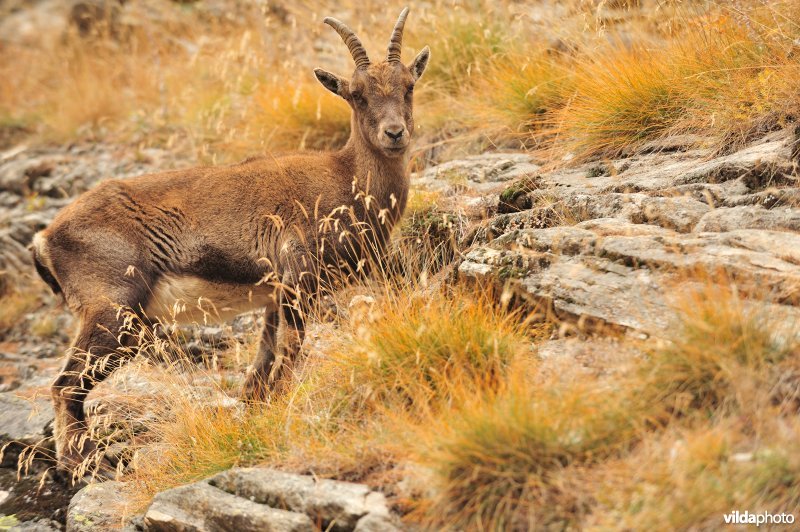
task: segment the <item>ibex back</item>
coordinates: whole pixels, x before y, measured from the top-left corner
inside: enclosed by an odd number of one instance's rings
[[[385,60],[372,64],[356,34],[340,21],[326,17],[325,22],[336,30],[347,45],[357,67],[349,81],[319,68],[313,72],[324,87],[343,98],[352,108],[350,139],[339,152],[301,153],[257,158],[227,167],[189,169],[103,182],[60,212],[51,225],[35,236],[32,248],[37,271],[56,293],[62,293],[67,305],[80,319],[79,332],[51,391],[56,413],[55,434],[59,469],[71,472],[95,447],[88,438],[83,403],[90,390],[124,361],[119,307],[128,307],[144,317],[170,314],[189,321],[197,317],[191,313],[199,297],[212,301],[222,317],[265,306],[265,320],[258,357],[245,383],[243,394],[249,400],[261,400],[286,377],[287,368],[302,344],[309,305],[319,295],[319,283],[330,269],[357,271],[371,257],[380,259],[391,230],[405,208],[408,192],[407,153],[414,126],[412,111],[413,88],[428,63],[429,51],[426,46],[408,66],[400,62],[401,40],[408,9],[403,10],[394,28]],[[280,347],[276,339],[281,320],[286,325]]]

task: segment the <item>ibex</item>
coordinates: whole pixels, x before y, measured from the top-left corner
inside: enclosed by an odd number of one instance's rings
[[[91,390],[126,359],[120,349],[121,305],[145,316],[161,315],[178,300],[189,304],[203,298],[212,301],[223,317],[265,306],[264,325],[257,359],[245,382],[243,395],[250,400],[263,399],[283,379],[303,340],[309,302],[313,302],[326,269],[346,267],[358,270],[368,257],[382,256],[391,230],[404,211],[408,194],[407,155],[414,124],[412,113],[413,88],[427,65],[430,52],[427,45],[408,66],[401,63],[401,43],[408,8],[402,11],[392,33],[385,61],[372,63],[359,39],[349,27],[332,17],[323,20],[340,34],[356,64],[350,81],[319,68],[313,71],[324,87],[344,99],[352,109],[350,140],[337,152],[299,153],[251,159],[231,166],[195,168],[103,182],[62,210],[47,228],[35,235],[32,246],[34,263],[41,278],[57,293],[62,293],[68,308],[79,318],[79,332],[51,389],[55,410],[54,432],[59,470],[71,471],[96,447],[88,438],[83,402]],[[283,341],[276,341],[281,320],[284,324]],[[278,282],[262,282],[271,275]],[[362,238],[345,238],[357,232]]]

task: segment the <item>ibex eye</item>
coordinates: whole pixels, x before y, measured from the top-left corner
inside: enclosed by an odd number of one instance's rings
[[[361,105],[366,104],[366,100],[362,93],[358,92],[352,94],[353,98],[355,102]]]

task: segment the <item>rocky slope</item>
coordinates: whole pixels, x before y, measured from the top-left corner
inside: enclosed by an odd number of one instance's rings
[[[547,172],[518,156],[488,155],[427,170],[419,182],[434,189],[450,171],[462,172],[474,202],[483,201],[492,192],[499,213],[482,222],[465,247],[464,259],[457,268],[462,276],[507,282],[524,298],[559,315],[655,335],[666,333],[671,324],[670,293],[673,287],[684,286],[699,274],[728,275],[774,311],[797,318],[800,274],[800,216],[794,134],[780,131],[739,152],[715,158],[708,150],[684,150],[679,146],[653,146],[660,150],[609,162]]]
[[[792,131],[775,132],[739,152],[718,156],[708,150],[688,148],[683,138],[652,145],[647,151],[618,160],[548,169],[526,153],[490,153],[449,162],[416,174],[413,186],[436,197],[439,209],[464,222],[454,277],[469,281],[479,279],[498,284],[519,301],[586,334],[552,340],[539,346],[540,356],[576,358],[617,351],[614,337],[603,337],[607,330],[643,338],[667,336],[673,324],[671,294],[704,276],[730,275],[755,304],[768,306],[771,312],[797,318],[800,295],[800,190],[797,186],[797,139]],[[362,485],[325,481],[263,469],[235,470],[158,495],[146,512],[123,524],[120,511],[107,501],[124,501],[124,483],[94,484],[76,494],[67,513],[65,505],[72,494],[46,478],[43,490],[32,489],[48,466],[51,411],[47,399],[47,384],[68,341],[72,318],[41,294],[39,302],[0,338],[0,442],[9,443],[0,470],[0,513],[28,521],[20,529],[106,530],[110,527],[152,530],[220,529],[235,521],[240,530],[304,530],[314,526],[339,530],[394,530],[397,526],[382,495]],[[97,145],[54,149],[13,149],[0,154],[0,266],[8,285],[22,283],[30,271],[26,246],[34,232],[48,223],[58,209],[103,177],[123,177],[191,163],[174,160],[166,151],[150,150],[143,153],[121,147]],[[129,422],[158,403],[158,392],[144,373],[133,379],[117,379],[96,397],[91,410],[92,419],[125,417]],[[242,344],[258,323],[248,315],[231,326],[187,331],[184,347],[198,359],[224,345]],[[194,396],[238,409],[237,403],[209,382],[195,382]],[[17,458],[31,456],[35,448],[30,474],[16,480]],[[34,325],[45,315],[56,324],[49,334],[36,334]],[[119,456],[123,456],[127,438],[120,438]]]

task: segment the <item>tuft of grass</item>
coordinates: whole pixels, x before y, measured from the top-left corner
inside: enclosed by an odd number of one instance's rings
[[[501,385],[513,361],[526,351],[526,343],[515,317],[504,312],[483,296],[476,298],[461,292],[449,297],[440,295],[429,298],[410,296],[387,301],[380,308],[366,332],[358,339],[352,356],[344,359],[353,379],[367,396],[373,396],[383,403],[424,411],[439,408],[460,397],[461,392],[470,389],[493,390]]]
[[[319,87],[317,82],[312,83],[300,83],[287,88],[285,83],[268,84],[261,87],[255,92],[253,110],[248,116],[248,126],[260,131],[259,136],[268,147],[279,150],[308,149],[333,149],[343,146],[349,136],[350,124],[350,108],[342,99]]]
[[[796,80],[800,71],[791,51],[799,29],[787,18],[797,2],[766,4],[751,2],[733,8],[722,3],[713,6],[707,13],[681,15],[685,26],[664,43],[651,42],[644,38],[629,45],[619,42],[600,47],[596,53],[579,58],[574,81],[575,93],[568,103],[554,112],[555,134],[581,157],[616,156],[627,150],[635,150],[645,142],[675,133],[689,132],[708,137],[721,150],[729,150],[741,146],[755,136],[777,127],[784,127],[797,115]]]
[[[599,155],[617,156],[623,150],[643,141],[659,137],[667,132],[685,112],[686,102],[676,88],[676,76],[669,63],[665,64],[662,58],[647,49],[619,50],[615,47],[614,51],[582,66],[576,75],[575,84],[578,88],[569,104],[556,112],[556,120],[560,127],[558,134],[563,136],[573,150],[585,156]]]
[[[733,285],[707,283],[697,289],[688,291],[678,298],[676,305],[679,312],[679,324],[671,341],[652,351],[648,362],[642,365],[645,400],[665,407],[670,414],[685,414],[696,409],[704,412],[737,408],[757,409],[769,400],[767,381],[772,377],[771,367],[790,357],[795,358],[800,352],[789,323],[781,321],[782,317],[769,315],[764,307],[741,298]]]
[[[515,147],[535,147],[542,128],[546,126],[548,113],[563,106],[573,91],[573,78],[568,61],[559,56],[554,56],[538,50],[536,44],[531,44],[527,53],[511,53],[495,58],[486,69],[485,74],[475,81],[471,96],[468,101],[469,111],[465,117],[466,124],[471,128],[477,129],[495,145]]]
[[[0,336],[5,335],[18,325],[23,319],[25,315],[37,309],[42,303],[39,290],[28,286],[22,286],[10,290],[0,297]]]
[[[136,481],[143,485],[150,496],[165,489],[199,480],[235,466],[254,464],[279,455],[285,450],[278,416],[282,409],[271,412],[265,409],[245,412],[229,408],[199,405],[195,402],[187,401],[181,404],[172,405],[171,411],[177,415],[167,423],[160,423],[150,428],[156,432],[158,445],[141,453],[137,459]]]
[[[494,398],[485,398],[463,408],[454,419],[437,428],[423,460],[435,473],[440,490],[424,511],[423,521],[431,528],[450,527],[458,529],[493,530],[520,530],[573,527],[577,525],[588,507],[590,496],[578,485],[566,486],[576,479],[567,472],[590,466],[623,452],[637,439],[639,418],[628,406],[624,393],[583,384],[571,387],[549,381],[544,387],[514,386]]]
[[[652,439],[624,460],[609,464],[596,481],[603,488],[596,490],[598,505],[586,522],[587,526],[598,529],[718,529],[724,527],[723,515],[738,509],[759,513],[766,511],[776,514],[795,512],[800,500],[800,459],[789,450],[798,430],[797,421],[773,423],[769,431],[756,436],[740,421],[727,420],[718,425],[675,430]]]
[[[191,374],[174,376],[174,391],[166,394],[171,416],[151,423],[148,441],[154,442],[140,450],[134,479],[143,484],[146,494],[201,478],[235,465],[269,464],[275,466],[358,480],[391,468],[397,459],[409,451],[396,443],[404,439],[407,428],[395,423],[401,411],[417,412],[412,417],[417,424],[429,413],[445,412],[476,391],[502,387],[516,358],[526,358],[528,342],[515,316],[506,314],[487,300],[473,299],[464,294],[432,293],[425,298],[406,293],[393,292],[375,297],[373,303],[352,305],[350,321],[340,323],[341,330],[322,336],[326,351],[310,353],[307,361],[299,363],[284,394],[274,397],[269,404],[252,406],[245,410],[201,404],[178,389]],[[159,352],[174,358],[167,345],[148,345],[151,358]]]

